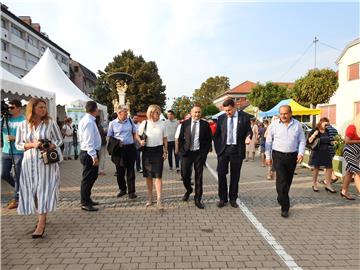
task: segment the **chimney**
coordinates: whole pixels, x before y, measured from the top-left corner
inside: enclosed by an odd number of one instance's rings
[[[31,17],[29,16],[19,16],[20,19],[27,24],[31,26],[32,22]]]
[[[33,29],[34,29],[38,32],[40,33],[41,27],[39,23],[32,23],[31,25]]]

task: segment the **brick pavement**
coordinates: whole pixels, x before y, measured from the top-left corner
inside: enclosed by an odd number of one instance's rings
[[[107,160],[106,176],[100,177],[93,188],[93,199],[101,203],[99,212],[90,213],[81,210],[79,206],[79,190],[81,167],[78,161],[64,161],[61,165],[61,183],[60,200],[57,211],[49,215],[44,239],[30,239],[37,219],[33,216],[18,216],[15,211],[2,208],[1,232],[2,236],[1,269],[175,269],[289,269],[246,217],[241,210],[228,207],[219,210],[215,204],[217,200],[217,182],[208,170],[204,170],[204,195],[205,211],[195,208],[193,201],[185,202],[180,201],[184,191],[179,175],[168,170],[166,164],[164,172],[164,193],[165,211],[158,211],[155,207],[145,208],[146,196],[146,187],[141,175],[137,174],[137,193],[139,197],[134,200],[116,197],[117,189],[113,165]],[[288,220],[281,218],[275,195],[274,181],[264,180],[265,170],[257,162],[244,163],[240,185],[240,198],[264,226],[303,269],[359,269],[359,220],[360,198],[352,202],[341,199],[339,194],[327,194],[323,188],[319,194],[311,192],[311,176],[309,170],[300,168],[292,186],[291,194],[293,206]],[[215,155],[210,155],[208,161],[212,168],[216,167]],[[339,190],[340,184],[335,185]]]

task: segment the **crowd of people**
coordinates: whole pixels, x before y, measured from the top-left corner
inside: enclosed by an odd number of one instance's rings
[[[303,161],[306,146],[311,147],[310,164],[313,172],[312,191],[319,193],[318,176],[320,169],[325,169],[325,190],[332,194],[337,192],[331,184],[335,181],[332,166],[332,159],[335,154],[333,144],[336,131],[330,124],[328,118],[321,118],[314,129],[306,137],[300,122],[292,117],[291,106],[285,105],[280,107],[278,116],[260,123],[250,115],[237,109],[232,99],[225,100],[223,104],[224,114],[220,115],[216,122],[203,120],[201,106],[196,104],[182,122],[177,121],[172,110],[167,111],[167,121],[160,120],[161,108],[156,105],[150,105],[147,110],[146,119],[140,123],[138,117],[130,118],[128,108],[124,106],[117,106],[114,118],[105,129],[101,125],[96,102],[90,101],[85,105],[86,115],[80,120],[77,130],[73,127],[71,118],[66,118],[63,125],[59,127],[48,115],[45,101],[33,97],[27,105],[25,116],[21,114],[21,103],[16,100],[10,101],[8,121],[2,120],[2,178],[15,188],[14,198],[8,204],[8,208],[17,208],[18,213],[23,215],[38,214],[38,222],[31,238],[41,238],[45,230],[47,213],[55,211],[59,195],[60,172],[59,161],[72,159],[74,138],[78,139],[80,147],[79,159],[83,167],[80,189],[80,197],[81,209],[85,211],[98,211],[98,202],[93,200],[91,194],[93,186],[99,175],[105,175],[104,164],[107,150],[116,169],[116,177],[119,190],[116,197],[128,196],[132,200],[137,198],[136,189],[136,169],[146,179],[147,191],[146,207],[151,207],[155,201],[158,209],[163,211],[162,180],[165,159],[168,159],[169,169],[180,173],[185,191],[182,200],[187,202],[194,191],[194,203],[197,208],[204,209],[203,197],[203,173],[208,153],[214,149],[217,157],[218,191],[219,200],[216,207],[223,208],[229,203],[231,207],[237,208],[238,186],[243,161],[254,162],[258,147],[260,154],[261,166],[268,166],[267,179],[271,180],[276,175],[277,200],[281,207],[281,216],[285,218],[289,216],[290,203],[289,192],[297,164]],[[349,185],[353,177],[358,191],[360,193],[360,115],[346,128],[344,158],[347,163],[346,172],[340,194],[344,199],[355,200],[349,192]],[[190,180],[194,169],[194,189]],[[153,194],[153,185],[155,185],[156,201]],[[15,175],[10,174],[14,165]],[[58,156],[52,157],[55,152]]]

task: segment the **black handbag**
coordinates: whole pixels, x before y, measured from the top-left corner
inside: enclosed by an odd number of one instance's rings
[[[146,144],[147,137],[146,133],[147,125],[147,119],[145,125],[145,126],[142,134],[138,136],[140,137],[140,139],[145,141],[145,144]],[[140,146],[138,150],[140,151],[144,151],[145,147],[145,145],[144,146]]]
[[[43,160],[44,164],[47,164],[45,165],[56,163],[60,161],[60,156],[57,150],[55,149],[48,149],[41,152],[41,157]]]
[[[309,143],[309,146],[311,150],[315,150],[319,147],[320,143],[320,138],[318,137],[314,139],[312,143]]]

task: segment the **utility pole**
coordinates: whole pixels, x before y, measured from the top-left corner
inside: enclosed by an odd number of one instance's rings
[[[315,37],[313,42],[314,44],[315,53],[314,56],[314,69],[316,69],[316,63],[317,49],[317,42],[319,41],[317,37]]]

